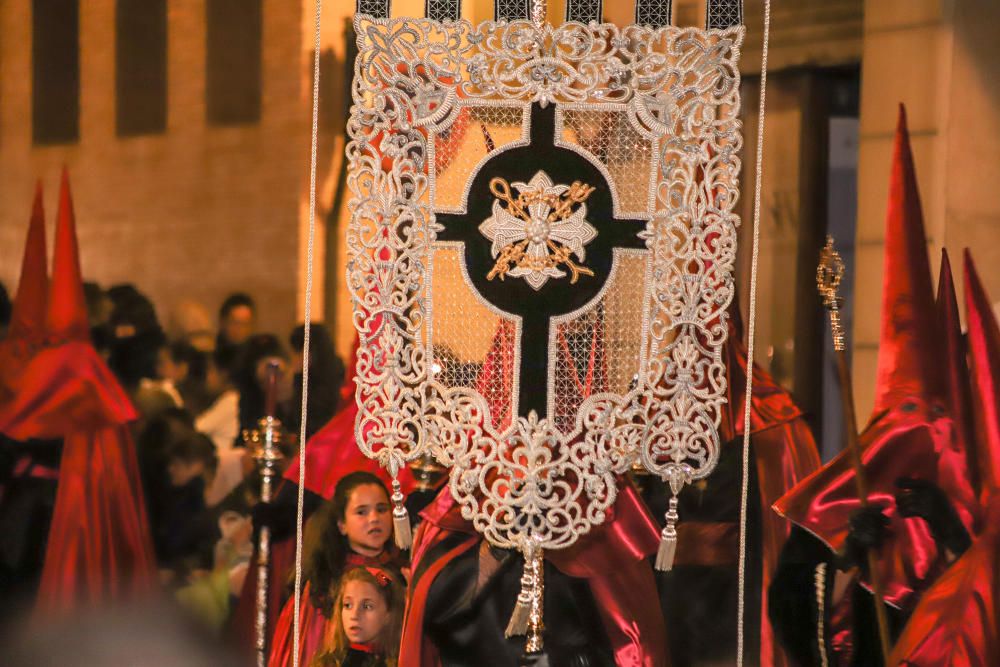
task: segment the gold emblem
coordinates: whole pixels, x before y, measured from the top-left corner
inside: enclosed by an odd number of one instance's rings
[[[570,185],[555,185],[545,172],[539,170],[529,183],[517,182],[510,184],[503,178],[495,177],[489,182],[490,191],[496,198],[493,204],[492,216],[480,225],[480,231],[493,243],[491,251],[496,261],[487,278],[523,277],[536,291],[550,278],[558,278],[567,275],[560,267],[565,266],[571,273],[570,283],[575,284],[581,274],[593,276],[593,271],[579,263],[585,260],[584,246],[597,237],[597,230],[586,221],[586,200],[595,189],[577,180]]]

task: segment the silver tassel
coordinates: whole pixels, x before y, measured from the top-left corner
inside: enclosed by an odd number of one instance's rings
[[[528,634],[529,626],[533,621],[533,617],[539,616],[542,592],[540,586],[542,559],[541,552],[530,543],[524,550],[524,567],[521,579],[521,588],[509,623],[505,632],[505,638]]]
[[[678,502],[676,495],[672,495],[669,501],[669,508],[665,515],[666,520],[666,524],[661,533],[661,539],[655,563],[655,568],[660,571],[669,571],[672,569],[676,551],[677,539],[677,533],[676,524],[679,518],[677,510]]]
[[[402,550],[408,550],[412,545],[412,530],[408,512],[404,504],[405,497],[401,490],[400,482],[394,477],[392,483],[393,492],[391,498],[393,505],[393,518],[395,541],[398,548]]]

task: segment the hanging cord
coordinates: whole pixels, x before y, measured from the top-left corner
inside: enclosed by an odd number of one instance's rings
[[[300,644],[302,565],[305,472],[307,463],[306,450],[306,431],[308,410],[311,318],[314,254],[317,166],[319,91],[321,44],[321,26],[322,0],[316,0],[313,81],[309,207],[306,280],[305,290],[302,383],[302,398],[299,435],[299,469],[297,503],[295,564],[292,667],[300,667]]]
[[[738,580],[737,659],[737,667],[742,667],[743,663],[745,635],[744,630],[746,570],[747,514],[749,481],[752,386],[753,382],[755,326],[756,310],[756,292],[759,252],[760,218],[762,180],[762,158],[763,150],[770,16],[770,0],[764,0],[762,56],[756,149],[752,251],[750,285],[748,338],[747,345],[748,353],[743,426],[742,471],[741,492]]]

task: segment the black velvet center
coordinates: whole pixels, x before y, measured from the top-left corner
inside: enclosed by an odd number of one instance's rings
[[[535,103],[531,108],[530,143],[499,152],[486,162],[472,180],[464,214],[437,213],[436,219],[444,228],[437,238],[442,241],[459,241],[463,243],[466,269],[475,289],[483,299],[502,311],[522,318],[518,415],[526,415],[532,410],[545,417],[550,318],[572,312],[594,299],[610,276],[614,248],[643,248],[645,243],[637,236],[645,227],[646,221],[614,218],[611,187],[597,166],[575,151],[555,145],[555,106],[542,107]],[[522,278],[486,278],[496,262],[491,253],[491,241],[480,232],[479,226],[491,216],[495,197],[488,186],[493,177],[501,177],[512,183],[519,181],[528,182],[540,171],[544,171],[555,184],[569,185],[577,180],[595,188],[585,203],[587,211],[585,218],[597,231],[597,236],[584,247],[586,257],[582,264],[594,272],[594,276],[583,275],[572,285],[569,270],[562,278],[549,278],[537,291]]]

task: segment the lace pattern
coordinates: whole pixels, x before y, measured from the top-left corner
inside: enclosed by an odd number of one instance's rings
[[[738,62],[743,27],[720,30],[574,23],[538,28],[528,21],[441,24],[427,19],[379,19],[357,16],[358,45],[348,146],[351,223],[347,236],[347,281],[362,342],[357,361],[358,446],[395,475],[407,462],[428,454],[450,468],[450,487],[464,514],[495,546],[524,548],[527,539],[544,549],[567,547],[603,520],[616,497],[615,477],[639,462],[677,487],[708,475],[719,457],[718,425],[726,388],[721,350],[726,336],[725,310],[732,298],[736,240],[740,135]],[[492,156],[528,140],[530,104],[557,105],[557,142],[585,156],[599,168],[612,189],[616,211],[644,221],[643,248],[615,250],[613,269],[600,293],[578,311],[551,323],[546,415],[517,414],[522,322],[482,300],[471,285],[460,244],[439,242],[438,212],[464,210],[472,175]]]

